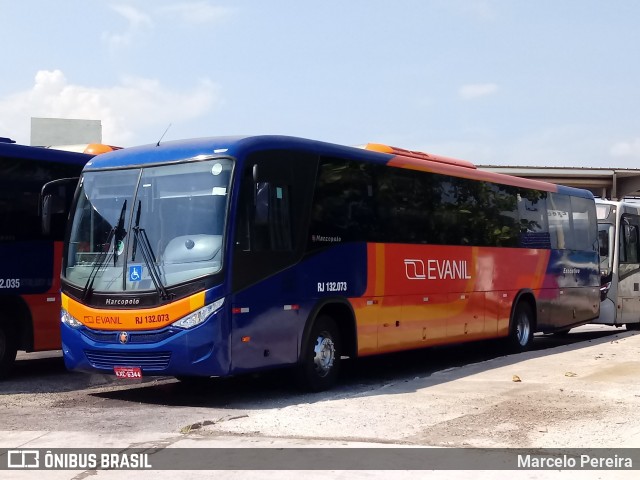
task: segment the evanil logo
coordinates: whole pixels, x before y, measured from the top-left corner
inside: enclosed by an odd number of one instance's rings
[[[469,272],[467,260],[442,260],[430,259],[425,262],[420,259],[404,259],[406,277],[410,280],[442,280],[471,279]]]

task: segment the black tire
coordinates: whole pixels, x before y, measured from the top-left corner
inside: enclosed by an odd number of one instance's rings
[[[640,330],[640,323],[627,323],[626,325],[625,323],[626,330],[632,331],[636,331]]]
[[[515,309],[510,323],[510,327],[508,339],[508,343],[509,349],[515,352],[520,352],[528,350],[533,342],[534,326],[534,317],[532,309],[529,303],[525,302],[519,302]]]
[[[302,353],[297,370],[297,379],[300,387],[309,391],[317,392],[329,389],[336,383],[340,369],[341,347],[340,333],[333,318],[326,316],[320,316],[315,321],[309,333],[308,339],[302,349]]]
[[[0,379],[5,378],[11,371],[15,362],[17,351],[17,343],[13,331],[8,328],[7,325],[0,322]]]

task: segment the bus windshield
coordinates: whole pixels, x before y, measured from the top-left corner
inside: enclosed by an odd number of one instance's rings
[[[231,173],[234,163],[229,159],[213,159],[204,161],[189,162],[115,171],[90,171],[83,174],[69,240],[64,256],[63,273],[66,280],[84,289],[85,295],[93,291],[106,291],[155,290],[166,295],[165,288],[219,272],[222,267],[222,252]]]

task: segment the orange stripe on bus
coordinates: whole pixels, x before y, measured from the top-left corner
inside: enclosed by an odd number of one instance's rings
[[[386,164],[395,167],[408,169],[453,176],[456,177],[497,183],[519,187],[551,192],[557,191],[557,185],[538,180],[511,176],[498,173],[467,168],[461,168],[457,166],[400,156],[395,156]]]
[[[97,309],[86,306],[62,294],[62,307],[81,323],[90,328],[100,330],[152,330],[162,328],[199,309],[204,306],[205,292],[201,292],[189,297],[158,307],[146,309],[128,309],[124,310],[112,309]]]

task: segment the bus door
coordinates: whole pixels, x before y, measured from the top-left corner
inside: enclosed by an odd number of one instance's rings
[[[307,227],[312,190],[317,161],[313,155],[291,152],[270,151],[253,154],[247,158],[240,182],[240,192],[237,206],[232,279],[232,299],[231,352],[232,364],[235,371],[296,362],[298,341],[306,320],[300,313],[301,287],[292,268],[302,257],[306,238],[303,232]]]
[[[632,323],[637,322],[640,316],[640,216],[625,214],[621,217],[619,233],[618,297],[619,301],[618,308],[620,313],[617,323]]]

